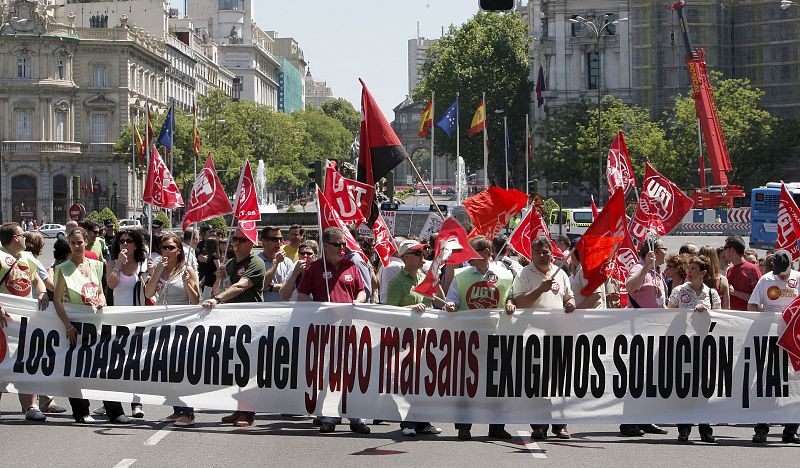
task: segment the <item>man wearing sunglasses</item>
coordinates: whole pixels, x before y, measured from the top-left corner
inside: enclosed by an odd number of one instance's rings
[[[212,308],[218,304],[225,303],[263,302],[263,289],[265,274],[265,264],[253,251],[253,244],[239,228],[231,240],[234,257],[228,261],[217,270],[215,283],[213,288],[212,297],[202,302],[203,307]],[[255,412],[236,411],[232,414],[222,418],[222,423],[231,423],[235,426],[240,427],[251,426],[254,422]],[[227,289],[220,291],[226,275],[229,280],[230,285]]]
[[[279,291],[285,281],[291,274],[294,266],[294,262],[286,256],[283,249],[283,239],[281,231],[278,227],[272,226],[267,226],[261,230],[259,236],[263,249],[259,256],[264,263],[266,269],[264,281],[264,290],[263,292],[264,302],[274,302],[281,301]]]
[[[297,301],[308,301],[358,304],[366,302],[366,296],[362,279],[358,269],[353,262],[345,259],[346,250],[345,233],[338,227],[328,227],[323,233],[322,238],[323,244],[322,248],[323,258],[314,261],[303,274],[298,290]],[[342,419],[338,417],[328,417],[322,416],[320,420],[320,432],[326,433],[335,431],[335,425]],[[349,418],[351,431],[364,434],[370,433],[370,429],[360,418]]]

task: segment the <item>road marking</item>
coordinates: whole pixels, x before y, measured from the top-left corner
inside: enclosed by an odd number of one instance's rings
[[[146,446],[153,446],[158,443],[171,432],[174,423],[169,423],[163,428],[157,432],[143,443]]]
[[[128,468],[134,464],[137,460],[138,459],[123,459],[113,468]]]
[[[530,438],[530,434],[525,431],[517,431],[518,434],[525,447],[531,454],[535,458],[545,459],[548,458],[545,452],[545,450],[540,447],[537,442]]]

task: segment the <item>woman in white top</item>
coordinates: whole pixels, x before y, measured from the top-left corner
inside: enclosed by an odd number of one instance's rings
[[[118,231],[111,247],[111,259],[106,279],[109,289],[113,291],[114,306],[123,306],[146,305],[140,303],[136,297],[137,292],[135,287],[141,273],[145,271],[147,267],[144,242],[141,233],[137,230]]]
[[[183,250],[181,237],[174,233],[166,233],[160,238],[161,261],[155,266],[154,270],[145,287],[145,296],[150,299],[157,296],[157,304],[180,305],[195,305],[199,303],[200,295],[196,271],[187,265]],[[165,421],[174,422],[175,426],[182,427],[192,426],[194,422],[194,408],[188,407],[173,406],[173,415],[168,416]]]
[[[689,259],[686,274],[686,282],[674,288],[669,298],[668,307],[692,310],[696,312],[705,312],[721,308],[721,300],[717,291],[708,285],[708,283],[714,284],[711,274],[711,266],[707,256],[694,256]],[[698,424],[702,442],[714,443],[713,428],[708,424]],[[692,424],[678,424],[678,441],[687,442],[692,428]]]

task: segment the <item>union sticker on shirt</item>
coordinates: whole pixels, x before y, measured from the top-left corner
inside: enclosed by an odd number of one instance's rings
[[[22,297],[29,297],[32,292],[32,284],[28,273],[29,269],[26,265],[21,265],[18,263],[11,268],[5,281],[6,287],[9,293],[15,296]]]
[[[796,288],[797,286],[797,280],[794,278],[790,278],[787,283],[787,285],[791,288]]]
[[[475,283],[474,283],[467,289],[466,296],[466,302],[469,309],[490,309],[498,307],[499,299],[499,292],[497,288],[494,284],[487,281],[480,281]]]
[[[680,301],[684,304],[690,304],[692,300],[692,299],[691,295],[687,292],[683,292],[680,297]]]
[[[92,282],[87,282],[82,286],[81,291],[82,302],[86,305],[100,306],[99,293],[99,284]]]
[[[497,275],[493,273],[490,273],[487,277],[487,281],[490,283],[497,283],[498,279]]]
[[[345,274],[343,278],[346,283],[352,283],[353,281],[353,276],[350,274]]]
[[[237,274],[239,276],[243,276],[245,272],[245,267],[243,266],[238,269]]]
[[[554,294],[558,294],[560,290],[560,284],[557,282],[553,282],[551,286],[551,290]]]

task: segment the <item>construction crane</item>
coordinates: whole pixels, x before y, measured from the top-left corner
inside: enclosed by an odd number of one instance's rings
[[[729,184],[728,174],[732,169],[729,154],[722,129],[716,113],[716,108],[704,58],[706,52],[701,48],[694,48],[689,37],[688,28],[684,14],[685,0],[681,0],[669,6],[677,13],[686,53],[685,59],[692,86],[692,91],[699,128],[700,148],[699,158],[700,188],[693,195],[695,208],[733,207],[734,199],[744,197],[743,186]],[[704,140],[710,164],[713,185],[706,185],[705,158],[701,148]]]

